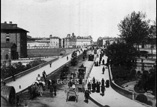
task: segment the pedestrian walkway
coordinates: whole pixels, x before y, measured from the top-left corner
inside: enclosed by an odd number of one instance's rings
[[[47,75],[54,71],[60,67],[68,62],[71,58],[71,54],[68,55],[65,57],[60,58],[57,60],[53,62],[52,61],[51,68],[49,64],[45,66],[40,68],[40,69],[34,71],[21,77],[21,78],[16,79],[16,81],[13,81],[6,84],[6,85],[11,86],[13,86],[15,89],[16,93],[17,93],[25,89],[29,86],[33,84],[32,83],[36,81],[36,78],[39,73],[42,77],[42,72],[45,71]],[[80,52],[77,52],[77,55],[81,54],[83,52],[78,53]],[[68,56],[69,60],[67,60],[67,56]]]
[[[145,107],[145,106],[139,103],[124,96],[118,93],[113,89],[111,88],[113,87],[108,87],[110,88],[106,88],[105,95],[103,96],[100,95],[100,93],[92,93],[91,92],[90,97],[97,102],[105,107]],[[108,69],[105,70],[105,74],[102,74],[102,67],[104,66],[100,65],[102,66],[94,66],[92,70],[90,75],[89,76],[88,81],[92,80],[93,77],[95,77],[95,79],[101,81],[101,80],[103,77],[105,81],[108,80],[109,80],[109,76]],[[105,58],[105,60],[107,60],[106,58],[108,57],[104,56]]]

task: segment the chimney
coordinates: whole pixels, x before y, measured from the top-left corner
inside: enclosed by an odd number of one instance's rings
[[[9,24],[12,24],[12,21],[10,21]]]
[[[52,35],[50,35],[50,38],[52,38]]]

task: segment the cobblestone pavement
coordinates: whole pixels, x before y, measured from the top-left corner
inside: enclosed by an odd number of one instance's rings
[[[84,94],[81,92],[78,93],[78,102],[72,101],[67,101],[66,103],[66,94],[64,90],[66,86],[64,86],[58,91],[57,92],[57,96],[51,97],[49,94],[49,92],[45,93],[46,94],[41,97],[39,97],[31,101],[32,100],[27,101],[28,105],[28,107],[99,107],[96,104],[89,100],[89,102],[87,103],[84,102]]]
[[[66,84],[64,85],[58,85],[57,88],[57,96],[51,96],[49,91],[47,88],[46,92],[45,90],[42,97],[38,97],[32,100],[26,99],[24,100],[26,101],[23,101],[22,105],[26,105],[24,104],[26,103],[28,107],[100,107],[97,105],[93,102],[89,100],[89,102],[87,103],[84,102],[84,94],[83,92],[79,92],[77,93],[78,95],[78,102],[73,101],[71,100],[66,102],[66,91],[65,91],[68,87],[68,85]],[[86,68],[86,66],[91,66],[91,64],[92,62],[87,61],[83,61],[81,60],[78,65],[74,67],[70,67],[70,71],[68,72],[73,72],[77,70],[79,66],[83,63]],[[55,74],[50,78],[59,78],[59,73],[55,73],[57,74]],[[87,71],[89,71],[89,68],[87,67],[86,70]],[[88,64],[85,62],[89,62]],[[88,72],[85,73],[88,74]]]

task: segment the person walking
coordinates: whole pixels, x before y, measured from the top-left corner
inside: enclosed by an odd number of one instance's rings
[[[105,69],[104,65],[102,69],[102,74],[104,74],[105,70]]]
[[[92,92],[95,92],[96,85],[95,78],[96,77],[93,77],[92,90]]]
[[[86,104],[87,102],[88,104],[89,94],[90,94],[89,90],[85,90],[84,95]]]
[[[50,63],[50,67],[51,69],[51,64],[53,63]]]
[[[101,84],[101,86],[105,86],[105,81],[102,77]]]
[[[101,92],[102,94],[100,95],[104,96],[105,88],[105,86],[101,86]]]
[[[103,58],[102,63],[104,66],[105,64],[105,60]]]
[[[52,98],[53,96],[54,89],[53,82],[53,81],[50,81],[50,94]]]
[[[51,81],[52,80],[49,80],[47,81],[48,89],[50,89]]]
[[[54,81],[53,86],[54,92],[55,97],[56,96],[57,86],[56,81]]]
[[[69,88],[72,87],[72,82],[70,80],[68,84]]]
[[[100,91],[100,84],[97,80],[96,87],[97,90],[96,91],[98,94]]]
[[[89,81],[87,85],[89,91],[91,92],[91,83]]]
[[[42,75],[45,82],[46,84],[46,78],[47,76],[45,71],[43,71]]]
[[[40,83],[36,85],[39,87],[37,87],[38,89],[39,95],[42,96],[43,94],[43,88]]]

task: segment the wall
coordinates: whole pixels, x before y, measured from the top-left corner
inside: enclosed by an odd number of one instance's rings
[[[21,53],[20,57],[22,58],[26,58],[27,56],[27,39],[26,32],[21,32],[20,35],[20,43],[21,45],[20,50],[21,48],[20,53]]]
[[[7,43],[6,42],[6,36],[8,35],[10,39],[10,43],[15,43],[17,46],[17,51],[19,55],[19,57],[27,57],[27,39],[26,32],[23,32],[19,33],[7,33],[9,34],[5,33],[1,33],[1,42]]]
[[[11,59],[11,49],[9,48],[1,48],[1,62],[5,61],[7,59],[5,58],[6,56],[7,53],[9,57],[7,58],[10,59]]]
[[[66,49],[58,48],[51,48],[47,49],[27,49],[28,58],[29,57],[36,57],[49,56],[56,56],[60,55],[60,52],[65,50]]]

